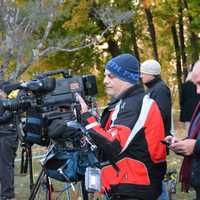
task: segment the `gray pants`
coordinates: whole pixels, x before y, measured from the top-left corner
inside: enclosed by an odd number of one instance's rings
[[[1,190],[0,199],[12,198],[15,196],[14,191],[14,160],[16,156],[16,153],[18,145],[17,135],[15,134],[11,135],[6,135],[0,136],[0,174]]]

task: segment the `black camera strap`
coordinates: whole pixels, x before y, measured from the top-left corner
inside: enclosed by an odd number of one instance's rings
[[[104,161],[100,163],[101,168],[102,168],[108,165],[112,165],[113,169],[114,168],[117,173],[118,174],[120,170],[120,169],[116,164],[114,161],[108,160],[106,161]]]

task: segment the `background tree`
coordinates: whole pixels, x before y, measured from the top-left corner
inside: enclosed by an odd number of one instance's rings
[[[151,7],[151,6],[150,2],[152,1],[146,0],[141,1],[143,2],[144,10],[145,12],[148,25],[148,30],[150,34],[151,38],[152,46],[153,48],[153,52],[155,60],[159,61],[157,60],[159,60],[158,56],[158,52],[156,38],[156,34],[154,26],[153,17],[150,7]]]
[[[1,43],[2,61],[0,75],[2,79],[6,70],[9,72],[8,66],[12,72],[8,75],[8,79],[15,80],[35,62],[41,58],[47,56],[51,53],[62,52],[74,52],[89,47],[94,46],[107,31],[116,24],[124,21],[131,16],[117,13],[113,18],[109,18],[109,23],[101,32],[96,32],[96,36],[93,31],[87,32],[83,32],[83,26],[85,26],[88,19],[88,12],[87,8],[90,8],[90,2],[82,0],[77,6],[77,3],[73,1],[66,1],[55,0],[53,1],[29,1],[20,3],[16,1],[1,1]],[[98,12],[103,16],[111,10],[103,10],[99,8]],[[88,28],[94,27],[94,23],[89,21],[87,29]],[[77,16],[77,11],[82,11],[80,12]],[[69,23],[70,25],[70,29],[68,29]],[[103,19],[104,21],[108,19]],[[113,10],[112,14],[114,14]]]
[[[188,68],[199,56],[199,42],[200,18],[198,12],[199,0],[153,0],[149,1],[125,0],[38,0],[39,1],[23,0],[1,0],[0,7],[0,78],[8,78],[14,80],[22,76],[32,75],[35,71],[43,71],[61,68],[71,68],[75,74],[83,74],[92,73],[96,75],[98,83],[102,82],[103,76],[104,65],[108,59],[121,53],[128,52],[135,55],[138,59],[142,61],[153,58],[158,59],[162,67],[162,75],[172,89],[174,94],[180,93],[181,76]],[[101,96],[103,89],[102,84],[98,84]]]
[[[187,15],[189,23],[188,28],[188,33],[190,40],[190,44],[188,45],[191,50],[190,57],[192,64],[194,64],[199,57],[200,47],[200,43],[198,34],[199,34],[200,21],[199,10],[200,2],[197,0],[187,0],[189,1],[183,0],[183,2],[187,11]]]
[[[180,46],[180,50],[182,65],[183,69],[182,69],[184,77],[184,81],[186,79],[187,73],[187,60],[185,48],[185,44],[184,29],[183,8],[184,7],[183,2],[182,0],[178,0],[178,9],[179,7],[178,12],[178,22],[179,32],[178,36],[179,34]]]

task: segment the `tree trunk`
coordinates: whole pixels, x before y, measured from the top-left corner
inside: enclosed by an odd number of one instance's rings
[[[134,23],[132,23],[131,30],[130,29],[131,33],[133,44],[134,53],[137,59],[140,61],[140,57],[138,49],[137,40],[137,38],[135,32],[135,27]]]
[[[198,40],[199,40],[197,35],[192,31],[191,34],[190,39],[192,50],[192,64],[193,64],[199,59],[198,44]]]
[[[177,32],[175,24],[171,26],[171,29],[173,40],[175,50],[176,58],[176,73],[178,85],[178,90],[179,98],[180,100],[181,90],[181,85],[182,81],[181,80],[182,73],[181,68],[181,62],[180,49],[179,45]]]
[[[191,30],[191,26],[193,19],[189,11],[188,5],[186,0],[183,0],[186,10],[187,8],[189,23],[190,39],[191,47],[192,51],[191,55],[192,53],[191,57],[192,59],[192,64],[193,64],[199,59],[198,44],[198,36],[193,32],[195,31]]]
[[[11,56],[12,58],[12,52],[11,54],[12,50],[10,49],[9,48],[5,55],[3,59],[3,62],[0,67],[0,80],[4,80],[4,75],[7,68],[10,62]]]
[[[179,16],[178,20],[179,30],[179,36],[180,44],[180,48],[182,63],[182,71],[184,76],[184,80],[186,79],[187,73],[187,60],[185,50],[185,43],[184,34],[183,19],[183,13],[182,0],[180,0],[178,1],[179,11]]]
[[[120,54],[121,52],[117,43],[113,38],[112,34],[108,31],[105,35],[104,33],[104,36],[107,40],[108,45],[108,49],[112,56],[113,57],[114,57]],[[101,30],[105,30],[107,28],[106,26],[101,19],[99,19],[95,16],[94,11],[92,8],[89,14],[90,16],[90,17],[94,19],[99,27],[100,27]],[[93,6],[96,7],[96,3],[95,2]]]
[[[145,11],[148,24],[148,28],[151,38],[153,49],[154,57],[156,60],[160,60],[158,58],[158,53],[156,40],[156,36],[155,29],[154,27],[152,14],[149,8],[145,8]]]
[[[113,57],[114,57],[120,54],[121,52],[118,46],[116,41],[112,39],[107,35],[105,35],[105,37],[107,40],[108,45],[108,49],[112,56]],[[110,39],[107,39],[108,38]]]
[[[111,54],[113,58],[114,57],[120,54],[121,52],[117,43],[113,38],[112,34],[108,31],[104,36],[107,40],[108,46],[108,50]],[[106,28],[103,23],[99,20],[97,22],[97,18],[96,21],[97,23],[101,29],[102,30],[104,30]]]

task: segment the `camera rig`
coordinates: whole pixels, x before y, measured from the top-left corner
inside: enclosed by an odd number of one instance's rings
[[[75,94],[78,93],[85,98],[86,102],[87,102],[91,108],[95,105],[95,96],[97,93],[96,77],[92,75],[76,76],[72,76],[67,70],[62,69],[58,70],[55,70],[35,75],[36,79],[22,83],[9,84],[5,85],[3,89],[8,92],[18,89],[20,90],[18,97],[15,99],[0,99],[0,110],[7,110],[18,113],[25,112],[26,124],[31,126],[31,129],[35,130],[34,129],[31,124],[35,124],[40,127],[44,126],[48,126],[52,120],[57,119],[75,120],[80,121],[80,114],[79,116],[80,106],[76,99]],[[35,131],[42,135],[47,135],[41,132],[45,132],[45,128]],[[51,76],[62,74],[63,78],[55,78]],[[35,141],[35,143],[40,143],[40,141]]]
[[[76,99],[74,94],[77,93],[81,94],[86,100],[90,101],[92,97],[94,97],[97,93],[96,77],[92,75],[76,76],[70,75],[69,71],[62,69],[59,70],[55,70],[44,73],[38,74],[35,76],[37,79],[29,81],[23,83],[7,84],[3,89],[8,92],[18,89],[20,90],[20,94],[19,94],[17,99],[5,99],[0,101],[0,110],[4,110],[17,111],[21,110],[26,111],[30,109],[35,107],[40,108],[43,112],[55,110],[57,108],[61,106],[69,106],[74,103],[76,103]],[[56,79],[50,76],[56,75],[61,73],[64,77]]]
[[[77,76],[71,75],[68,70],[59,69],[61,70],[56,70],[45,73],[37,74],[34,79],[23,83],[8,84],[4,86],[3,90],[7,92],[7,93],[14,90],[19,89],[18,97],[14,99],[0,99],[0,110],[3,111],[7,110],[16,114],[20,119],[23,118],[24,122],[22,128],[18,128],[18,131],[22,140],[26,147],[28,146],[30,178],[30,188],[32,192],[33,186],[31,151],[31,146],[34,144],[38,144],[44,146],[48,146],[51,139],[55,143],[65,145],[65,151],[60,153],[66,154],[66,150],[72,156],[72,152],[77,155],[76,152],[82,155],[86,151],[85,155],[89,155],[90,149],[88,149],[88,145],[83,142],[89,139],[82,140],[83,137],[82,130],[76,128],[70,127],[68,122],[80,122],[80,105],[76,99],[75,94],[78,93],[85,99],[91,109],[95,104],[95,96],[97,93],[96,77],[92,75]],[[89,158],[83,159],[86,164],[82,165],[84,171],[89,162]],[[55,78],[52,76],[62,74],[62,78]],[[69,159],[68,156],[64,162],[68,163]],[[78,161],[82,162],[78,157]],[[83,175],[81,171],[81,176]]]

